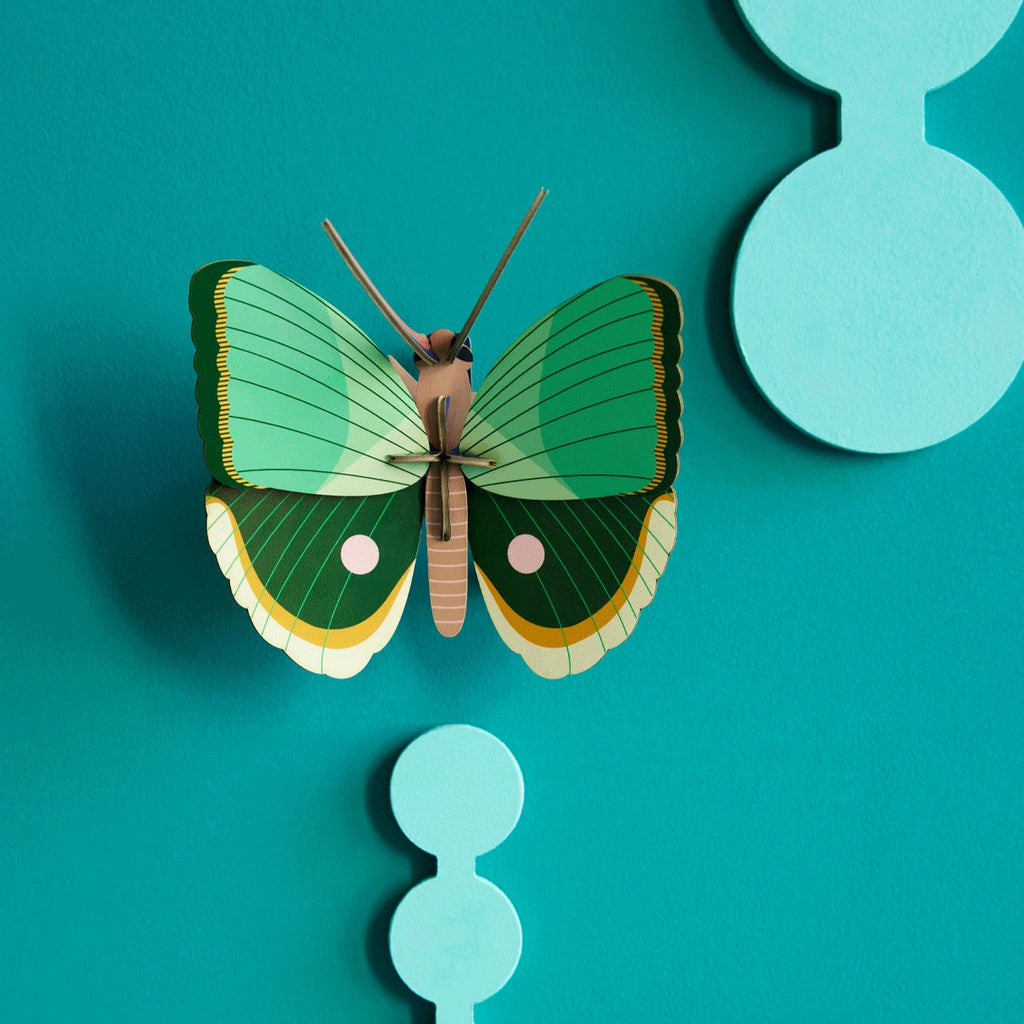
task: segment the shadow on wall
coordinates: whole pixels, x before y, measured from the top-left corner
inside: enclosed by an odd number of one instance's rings
[[[738,59],[770,84],[773,92],[789,92],[806,97],[811,113],[811,135],[812,151],[795,163],[794,167],[815,154],[837,146],[839,139],[838,100],[832,94],[801,82],[781,66],[765,50],[747,27],[736,6],[735,0],[707,0],[709,12],[719,31]]]
[[[731,299],[733,269],[742,239],[754,215],[769,193],[784,175],[771,182],[754,197],[737,197],[737,203],[743,202],[742,209],[728,220],[717,240],[707,272],[705,295],[707,327],[712,354],[724,379],[750,415],[773,434],[806,449],[819,452],[836,451],[799,430],[778,414],[762,395],[744,367],[732,326]],[[708,9],[717,27],[739,61],[770,83],[773,90],[796,93],[806,97],[811,113],[811,149],[795,160],[787,173],[815,155],[838,145],[838,106],[834,97],[797,81],[766,53],[748,30],[732,0],[708,0]]]
[[[850,453],[832,447],[798,429],[773,408],[758,388],[744,366],[732,324],[731,305],[732,276],[738,251],[747,227],[764,197],[750,205],[727,225],[717,241],[708,270],[705,294],[707,332],[712,354],[719,371],[734,394],[757,424],[776,437],[789,443],[804,451],[839,458],[859,458],[861,453]]]
[[[198,431],[193,352],[186,325],[174,339],[127,332],[114,345],[106,323],[117,321],[113,313],[101,310],[93,323],[40,321],[28,333],[25,344],[53,367],[56,380],[27,379],[23,384],[38,446],[38,460],[53,481],[54,499],[72,507],[81,525],[83,551],[102,588],[111,594],[154,666],[165,664],[184,685],[252,693],[254,688],[279,684],[288,675],[298,683],[306,673],[276,648],[260,639],[244,610],[235,602],[206,539],[203,495],[209,482]],[[496,657],[507,653],[485,613],[474,575],[470,573],[470,630],[456,642],[439,637],[430,619],[424,554],[421,550],[409,605],[396,637],[424,667],[436,663],[438,657],[454,658],[455,667],[442,678],[446,694],[456,685],[472,691],[479,683],[478,658],[482,647]],[[376,657],[382,663],[392,654],[390,647]]]
[[[390,922],[396,908],[409,889],[436,872],[436,862],[433,856],[415,847],[402,833],[391,809],[390,796],[390,779],[398,757],[415,736],[409,736],[407,740],[394,747],[373,771],[367,783],[366,794],[367,812],[372,824],[387,846],[407,856],[410,862],[409,882],[390,893],[378,903],[367,925],[366,940],[366,957],[374,974],[388,994],[409,1004],[411,1024],[433,1024],[435,1013],[434,1005],[409,990],[398,975],[391,958],[389,944]]]
[[[235,604],[206,542],[203,496],[208,480],[196,423],[192,350],[187,333],[181,339],[155,341],[152,336],[128,332],[113,345],[107,325],[118,321],[112,313],[103,310],[93,323],[38,322],[27,339],[33,351],[51,354],[56,379],[25,381],[26,395],[34,420],[40,460],[54,479],[56,500],[72,503],[82,526],[83,544],[95,571],[154,660],[175,666],[174,678],[202,678],[205,685],[251,690],[256,680],[280,678],[263,659],[278,653],[262,643],[249,644],[245,660],[216,657],[224,636],[253,631],[244,611]],[[59,404],[51,401],[55,392],[63,396]],[[216,658],[217,672],[209,671]]]

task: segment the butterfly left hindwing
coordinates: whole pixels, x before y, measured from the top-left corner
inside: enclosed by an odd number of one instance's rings
[[[305,669],[343,678],[359,672],[392,637],[407,600],[419,542],[423,504],[421,483],[384,495],[356,497],[303,494],[273,489],[235,488],[213,481],[206,497],[208,539],[238,603],[247,609],[255,627],[268,642],[280,648]]]

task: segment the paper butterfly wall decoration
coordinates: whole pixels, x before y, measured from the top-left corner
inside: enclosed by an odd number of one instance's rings
[[[550,679],[586,670],[629,635],[652,597],[676,536],[674,479],[680,443],[681,304],[673,287],[652,277],[619,276],[582,292],[543,317],[514,341],[473,394],[469,330],[546,193],[541,189],[460,332],[415,333],[384,300],[327,220],[322,225],[369,296],[413,350],[418,379],[380,351],[360,329],[329,303],[266,267],[238,260],[209,263],[194,274],[190,287],[200,432],[213,480],[206,495],[208,539],[237,600],[262,636],[308,670],[343,678],[357,673],[392,637],[406,602],[425,517],[430,594],[435,625],[447,637],[459,632],[466,611],[468,543],[487,608],[500,636],[537,673]]]

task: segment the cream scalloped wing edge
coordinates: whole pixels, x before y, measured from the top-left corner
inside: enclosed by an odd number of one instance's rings
[[[280,649],[305,670],[338,678],[350,678],[365,668],[372,656],[382,650],[393,636],[405,608],[415,565],[415,559],[384,603],[386,611],[377,626],[368,630],[359,626],[328,631],[319,630],[322,642],[314,643],[298,634],[294,623],[290,629],[273,616],[274,603],[268,599],[266,589],[258,595],[249,581],[248,556],[239,542],[234,517],[226,503],[213,496],[207,496],[207,537],[222,572],[229,582],[236,602],[246,609],[255,628],[267,642]]]

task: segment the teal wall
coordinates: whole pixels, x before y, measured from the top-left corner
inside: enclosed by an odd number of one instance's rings
[[[968,432],[908,457],[857,457],[815,445],[775,416],[742,371],[728,323],[729,270],[744,224],[775,181],[835,137],[835,104],[783,74],[749,38],[729,0],[525,0],[521,2],[129,5],[100,0],[8,12],[0,42],[4,373],[0,374],[3,595],[0,635],[0,1019],[9,1024],[283,1024],[427,1022],[430,1009],[403,990],[386,957],[387,920],[400,894],[430,866],[401,836],[387,809],[387,775],[400,747],[432,724],[466,720],[500,735],[521,761],[528,796],[519,828],[479,865],[516,903],[526,933],[523,960],[507,989],[477,1011],[480,1022],[1007,1022],[1024,1020],[1024,706],[1022,628],[1024,381]],[[537,187],[552,192],[473,333],[478,368],[487,369],[517,332],[560,300],[616,272],[646,272],[674,281],[687,309],[679,545],[632,641],[585,675],[553,683],[534,678],[498,640],[475,588],[464,634],[446,642],[432,630],[422,571],[395,641],[355,680],[311,677],[261,641],[231,597],[206,543],[186,286],[193,268],[217,257],[257,259],[332,299],[396,355],[402,346],[346,273],[317,224],[329,215],[410,323],[458,327]],[[982,64],[928,100],[929,138],[976,163],[1024,214],[1024,16]]]

